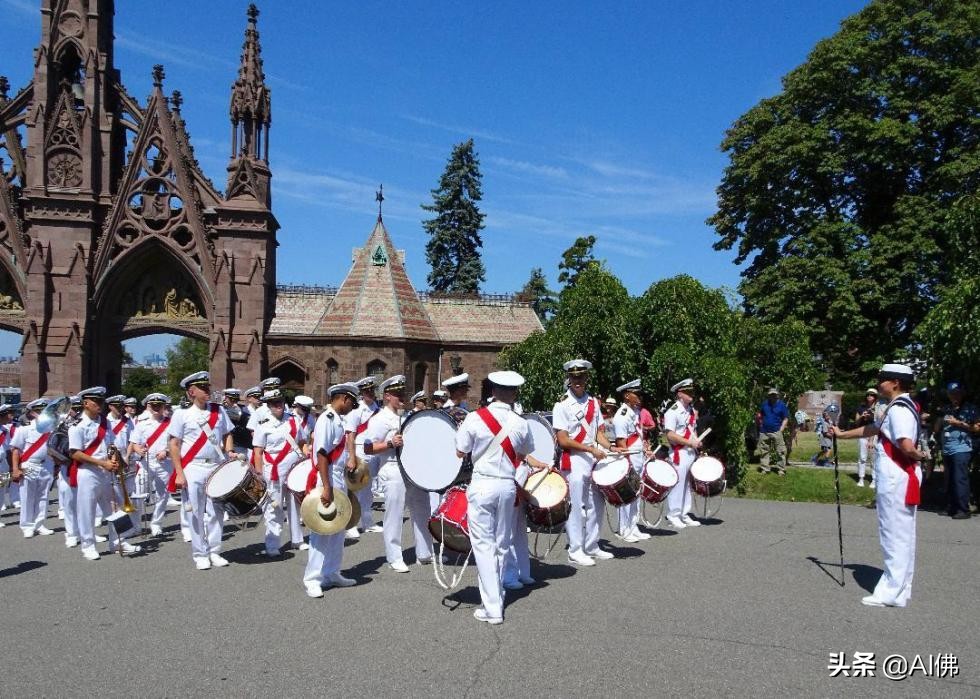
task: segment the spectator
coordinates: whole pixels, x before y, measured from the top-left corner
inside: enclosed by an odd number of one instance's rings
[[[835,404],[831,404],[822,412],[820,417],[816,421],[815,429],[818,439],[818,444],[820,449],[819,453],[811,458],[811,462],[823,467],[830,465],[830,456],[833,445],[833,440],[832,436],[833,428],[837,421],[839,410]]]
[[[944,469],[947,473],[948,514],[954,519],[967,519],[971,516],[969,502],[970,493],[969,484],[969,467],[973,450],[973,437],[977,432],[978,414],[976,408],[970,403],[965,403],[963,389],[959,382],[953,381],[945,388],[950,403],[944,408],[942,421],[937,426],[942,436],[942,454]]]
[[[878,391],[874,388],[869,388],[866,393],[864,404],[855,412],[855,425],[860,427],[876,423],[876,419],[881,414],[877,407],[879,402]],[[866,469],[869,457],[873,458],[875,451],[876,437],[859,437],[859,450],[857,480],[857,487],[864,487]],[[874,464],[872,463],[870,483],[870,488],[875,489],[874,470]]]
[[[764,473],[770,473],[771,450],[775,448],[779,460],[775,468],[780,475],[785,475],[787,452],[784,431],[788,425],[789,413],[787,406],[779,397],[779,391],[775,388],[770,388],[767,393],[767,397],[760,407],[761,420],[759,444],[762,450],[760,461],[760,470]]]

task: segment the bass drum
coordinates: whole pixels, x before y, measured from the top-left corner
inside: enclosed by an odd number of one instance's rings
[[[442,492],[462,480],[463,459],[457,456],[455,443],[458,421],[442,409],[426,409],[412,414],[402,425],[401,432],[405,444],[395,452],[405,482],[429,492]]]
[[[530,455],[549,466],[554,466],[557,462],[557,444],[555,432],[547,417],[539,413],[529,413],[523,415],[528,425],[534,444],[534,448]]]

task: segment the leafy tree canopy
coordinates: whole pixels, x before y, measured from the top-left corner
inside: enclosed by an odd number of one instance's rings
[[[147,367],[138,366],[128,370],[126,378],[122,383],[121,392],[126,395],[134,397],[141,400],[150,393],[159,391],[163,388],[161,379],[153,370]]]
[[[558,280],[561,285],[574,286],[580,274],[584,271],[601,263],[594,258],[592,251],[597,239],[593,234],[588,236],[578,237],[570,247],[563,252],[562,261],[558,264],[559,273]]]
[[[167,378],[164,391],[173,398],[178,399],[185,393],[179,384],[180,380],[191,373],[207,370],[210,364],[207,343],[191,338],[181,338],[174,346],[166,350],[167,372]]]
[[[554,292],[549,289],[547,280],[541,268],[533,268],[530,277],[518,295],[522,299],[529,302],[543,324],[547,322],[553,314],[557,303]]]

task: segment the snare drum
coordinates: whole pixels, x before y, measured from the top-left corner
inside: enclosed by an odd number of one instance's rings
[[[617,507],[630,504],[638,497],[640,490],[640,478],[638,473],[633,469],[629,458],[608,456],[596,464],[592,474],[592,481],[609,504]]]
[[[563,525],[567,520],[571,510],[571,506],[569,488],[566,480],[559,472],[542,470],[531,475],[520,492],[526,504],[526,514],[528,522],[539,527],[550,528]]]
[[[295,464],[290,470],[285,481],[286,489],[290,492],[296,501],[297,506],[301,506],[302,502],[308,491],[309,479],[313,470],[312,462],[307,458]],[[313,486],[316,487],[319,477]]]
[[[471,549],[467,513],[468,504],[465,484],[450,488],[445,494],[443,500],[435,514],[429,520],[429,528],[434,540],[443,544],[447,549],[462,554],[468,554]]]
[[[443,410],[427,409],[412,414],[400,428],[405,443],[396,453],[401,472],[406,482],[423,490],[431,492],[441,492],[459,482],[464,460],[457,456],[455,442],[458,422]]]
[[[221,504],[230,517],[245,517],[260,511],[271,496],[267,491],[267,486],[263,478],[254,473],[245,462],[233,457],[225,461],[216,468],[207,479],[205,487],[207,496]]]
[[[726,486],[724,475],[725,470],[722,462],[713,457],[703,456],[694,461],[690,469],[690,476],[692,488],[696,493],[704,497],[712,497],[718,495],[724,491]]]
[[[556,464],[556,448],[557,444],[555,432],[551,424],[544,415],[533,413],[523,414],[527,424],[535,446],[530,455],[551,467]]]
[[[640,496],[647,502],[654,504],[662,502],[667,496],[670,491],[678,482],[677,472],[671,464],[663,460],[657,459],[651,459],[645,464],[642,475]]]

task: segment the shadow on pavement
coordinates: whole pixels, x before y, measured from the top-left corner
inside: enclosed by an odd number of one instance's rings
[[[10,577],[16,575],[29,572],[45,566],[48,564],[40,561],[26,561],[17,564],[16,566],[10,568],[0,569],[0,578]]]
[[[352,577],[359,581],[369,581],[373,576],[378,574],[387,561],[384,555],[367,560],[361,561],[354,566],[349,568],[344,568],[342,563],[342,572],[348,577]]]
[[[872,593],[883,571],[879,568],[862,564],[845,564],[843,569],[851,571],[853,580],[863,589]],[[838,585],[842,586],[842,579],[846,582],[846,576],[840,577],[840,563],[829,563],[821,561],[813,556],[808,556],[806,560],[812,562]]]

